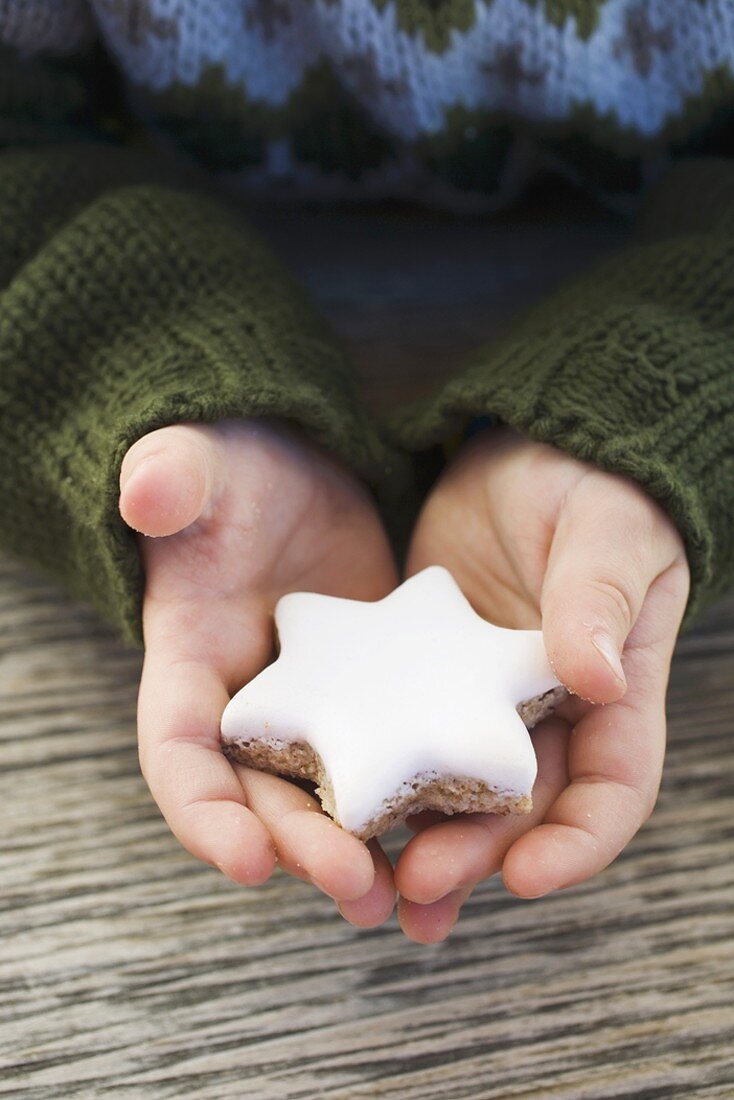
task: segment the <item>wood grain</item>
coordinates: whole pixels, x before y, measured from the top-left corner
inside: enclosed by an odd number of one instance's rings
[[[259,890],[240,890],[185,854],[168,833],[139,775],[134,742],[135,696],[140,656],[122,647],[94,617],[36,575],[0,559],[0,1096],[30,1100],[114,1096],[136,1098],[395,1098],[399,1100],[482,1098],[733,1097],[734,1082],[734,600],[725,601],[679,643],[669,692],[670,744],[660,804],[650,822],[618,862],[594,882],[537,902],[521,903],[492,881],[476,890],[451,940],[431,949],[408,943],[393,923],[373,932],[357,932],[338,918],[328,898],[279,874]],[[290,240],[289,262],[307,275],[319,301],[367,365],[377,364],[377,401],[390,401],[411,390],[423,359],[422,386],[451,368],[455,332],[464,325],[464,349],[492,332],[516,306],[565,273],[569,258],[557,259],[560,226],[535,226],[536,244],[525,226],[514,253],[511,229],[426,227],[411,270],[409,241],[419,232],[413,219],[395,214],[359,218],[353,236],[339,218],[318,263],[306,248],[322,216],[306,215],[299,234],[279,216],[268,231]],[[472,276],[497,253],[501,260],[483,285],[503,285],[502,265],[517,275],[501,309],[494,300],[478,318]],[[606,224],[577,231],[577,261],[612,240]],[[421,327],[419,300],[439,302],[437,248],[443,248],[452,306],[426,308]],[[388,232],[389,242],[362,248],[363,266],[339,253]],[[524,270],[545,245],[544,276]],[[363,306],[370,321],[358,335]],[[380,262],[389,269],[380,291]]]

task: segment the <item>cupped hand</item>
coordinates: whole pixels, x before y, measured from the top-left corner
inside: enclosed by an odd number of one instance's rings
[[[312,882],[337,901],[344,916],[357,925],[381,924],[391,913],[395,896],[391,865],[376,842],[365,845],[323,816],[316,800],[295,784],[229,762],[221,752],[219,729],[221,714],[230,696],[264,667],[273,655],[272,611],[280,596],[292,590],[309,590],[364,600],[380,599],[396,585],[395,563],[369,492],[322,453],[285,428],[262,422],[236,421],[212,425],[176,425],[156,430],[132,445],[122,464],[120,506],[123,519],[138,533],[146,580],[143,615],[146,651],[139,698],[139,748],[142,771],[167,822],[184,847],[238,883],[250,885],[265,882],[277,863],[294,875]]]
[[[401,925],[408,936],[423,943],[443,939],[454,925],[461,907],[478,881],[500,871],[510,892],[529,899],[586,880],[610,864],[653,811],[660,782],[665,744],[665,697],[671,657],[689,591],[689,573],[682,540],[662,509],[635,483],[574,460],[554,448],[529,441],[506,429],[484,431],[467,445],[436,486],[420,514],[409,553],[408,575],[434,563],[448,567],[478,612],[501,626],[542,629],[548,655],[557,676],[575,695],[533,733],[539,768],[532,813],[528,816],[462,815],[447,820],[424,814],[414,822],[416,833],[400,856],[395,869]]]

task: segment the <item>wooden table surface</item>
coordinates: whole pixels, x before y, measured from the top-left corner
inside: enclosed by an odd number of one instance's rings
[[[312,1098],[394,1097],[400,1100],[476,1098],[734,1097],[734,600],[725,601],[678,644],[669,697],[670,745],[660,803],[650,822],[617,863],[592,883],[532,903],[512,899],[494,879],[477,889],[451,939],[430,949],[405,941],[394,921],[375,932],[356,931],[338,918],[328,898],[279,874],[256,891],[239,889],[183,852],[167,831],[138,772],[133,718],[140,656],[126,649],[87,611],[22,566],[1,560],[0,573],[0,1095],[28,1100],[80,1097]],[[394,211],[354,215],[271,215],[262,222],[349,342],[379,404],[419,391],[454,368],[463,352],[499,327],[516,307],[617,240],[621,229],[608,220],[524,222],[520,225],[441,221]]]

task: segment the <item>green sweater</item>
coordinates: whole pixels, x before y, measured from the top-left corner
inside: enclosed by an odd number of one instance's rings
[[[8,0],[0,9],[0,499],[3,547],[40,565],[94,605],[130,639],[139,639],[142,580],[135,542],[117,514],[119,463],[134,439],[175,421],[270,414],[292,419],[368,481],[384,501],[401,494],[410,463],[478,418],[505,423],[601,467],[632,476],[668,511],[685,540],[693,579],[687,621],[734,581],[734,196],[732,60],[720,52],[734,39],[734,4],[671,5],[670,24],[654,25],[644,0],[458,2],[343,0],[248,0],[243,4],[180,0],[178,21],[159,0],[61,0],[53,5]],[[221,198],[216,180],[334,196],[337,188],[370,194],[417,192],[452,205],[506,202],[523,160],[582,180],[608,201],[629,203],[646,177],[662,177],[646,191],[634,242],[528,314],[435,395],[377,425],[364,412],[343,351],[244,220],[242,204]],[[679,15],[684,6],[710,31],[702,57],[684,69],[697,90],[679,85]],[[512,51],[506,43],[532,23],[548,34]],[[593,80],[593,59],[609,64],[609,87]]]

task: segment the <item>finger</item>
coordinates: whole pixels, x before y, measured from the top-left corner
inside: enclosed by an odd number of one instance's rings
[[[456,924],[462,906],[472,893],[472,886],[450,893],[429,905],[418,905],[400,896],[398,903],[398,917],[402,930],[409,939],[425,945],[440,942],[446,939]]]
[[[193,792],[197,814],[184,816],[181,800],[187,789],[177,769],[162,767],[159,762],[172,763],[167,743],[176,744],[176,762],[182,768],[196,750],[200,757],[202,741],[216,756],[220,787],[226,779],[227,798],[239,801],[247,817],[250,833],[261,846],[265,840],[273,865],[276,859],[291,873],[309,879],[334,898],[358,898],[370,890],[374,877],[372,858],[365,846],[322,814],[315,798],[285,780],[230,763],[222,754],[219,733],[221,714],[229,698],[226,683],[236,669],[247,681],[260,670],[262,658],[260,638],[268,633],[269,623],[252,608],[243,604],[236,616],[231,613],[234,603],[225,608],[194,603],[192,610],[169,601],[146,601],[145,626],[147,649],[141,692],[141,764],[152,791],[173,831],[189,850],[218,865],[222,864],[221,845],[226,839],[208,835],[207,822],[214,811],[203,804],[206,796],[198,786]],[[156,708],[163,717],[165,733],[156,737],[151,714]],[[232,653],[218,644],[219,637],[231,638]],[[186,629],[189,612],[195,616],[195,629]],[[206,640],[212,634],[212,643],[207,649]]]
[[[121,467],[119,508],[123,519],[133,529],[149,536],[168,536],[184,529],[205,514],[211,501],[218,461],[218,453],[214,435],[204,426],[180,424],[158,429],[141,438],[128,449]]]
[[[248,805],[269,832],[277,854],[278,862],[288,873],[311,882],[332,898],[347,901],[362,898],[371,891],[376,877],[372,854],[364,843],[342,829],[323,813],[316,799],[300,788],[281,778],[240,765],[234,765]]]
[[[371,889],[361,898],[354,900],[345,900],[338,903],[338,908],[341,914],[349,923],[362,928],[372,928],[383,924],[391,915],[395,905],[395,890],[392,865],[376,839],[366,844],[372,855],[374,866],[374,880]]]
[[[154,649],[147,652],[141,681],[138,714],[140,765],[152,794],[175,836],[190,853],[217,867],[234,881],[247,886],[264,882],[275,867],[275,850],[267,830],[247,806],[239,779],[221,751],[219,735],[220,716],[229,696],[216,670],[197,661],[169,659]]]
[[[538,759],[538,776],[533,791],[533,809],[529,815],[463,814],[428,827],[410,840],[401,854],[396,866],[395,881],[401,896],[419,905],[430,905],[446,894],[474,884],[499,871],[505,852],[519,836],[541,822],[549,808],[568,782],[567,765],[567,751],[570,729],[567,724],[555,719],[549,719],[536,728],[533,739]]]
[[[449,820],[451,815],[438,811],[425,810],[406,818],[405,824],[408,829],[415,833],[419,833],[430,826]]]
[[[638,487],[621,479],[595,472],[584,477],[570,493],[557,521],[541,597],[543,631],[549,659],[560,680],[572,691],[586,700],[608,703],[622,697],[626,688],[626,677],[621,658],[625,640],[636,621],[650,584],[676,560],[683,560],[682,542],[664,513]]]
[[[572,781],[550,808],[543,823],[513,843],[504,860],[503,876],[508,889],[523,897],[537,897],[552,890],[582,882],[607,866],[632,838],[653,810],[659,786],[665,748],[665,694],[673,645],[687,597],[687,572],[682,565],[673,565],[653,583],[628,643],[627,668],[629,687],[625,697],[616,703],[591,709],[576,726],[569,744],[569,774]]]

